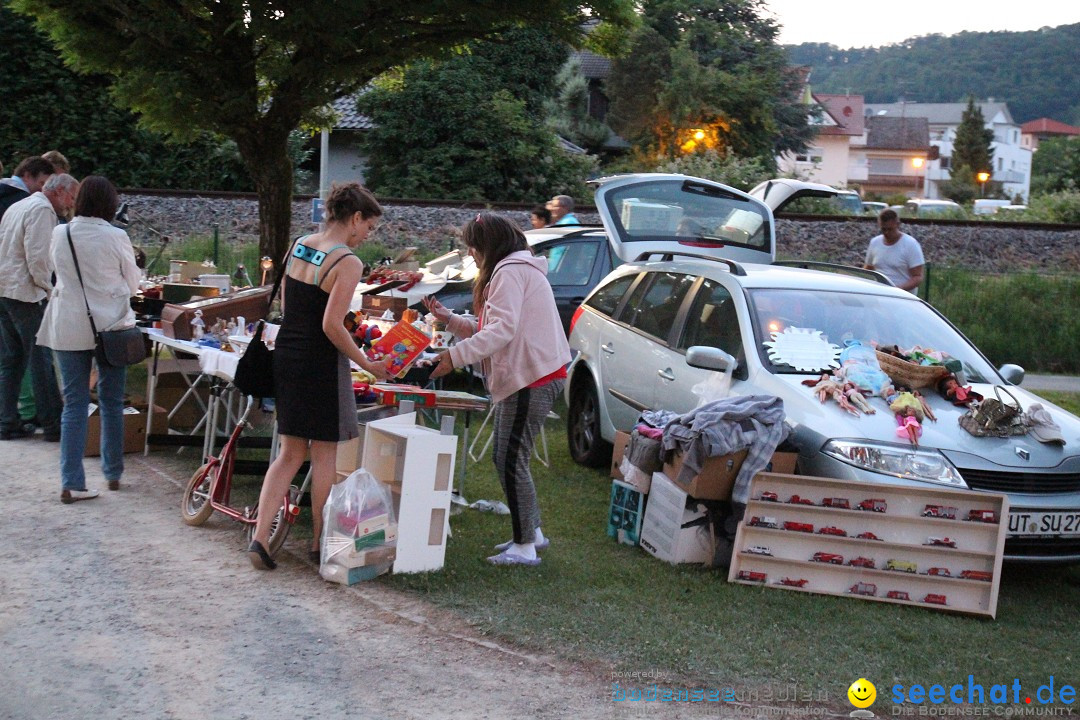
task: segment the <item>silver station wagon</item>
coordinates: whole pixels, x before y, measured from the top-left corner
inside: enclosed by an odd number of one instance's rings
[[[932,486],[1005,493],[1010,503],[1005,558],[1030,562],[1080,562],[1080,419],[1016,386],[1023,378],[1023,370],[1013,364],[997,368],[939,312],[917,297],[896,288],[875,273],[852,269],[809,269],[776,264],[773,215],[769,205],[752,196],[710,181],[669,175],[618,177],[599,186],[596,202],[613,256],[626,260],[602,280],[574,313],[569,341],[575,353],[566,387],[570,452],[577,462],[596,466],[608,460],[615,430],[630,430],[644,408],[688,412],[699,403],[693,387],[723,371],[731,374],[731,395],[765,394],[782,397],[803,474],[903,485]],[[895,417],[881,397],[868,399],[876,414],[853,416],[834,403],[823,404],[802,381],[819,376],[820,357],[807,360],[797,352],[782,352],[777,340],[795,335],[819,355],[822,347],[843,348],[848,341],[937,349],[960,361],[966,381],[980,394],[992,398],[995,385],[1007,387],[1023,408],[1040,401],[1061,429],[1065,445],[1040,443],[1032,434],[1003,438],[971,436],[957,421],[965,411],[929,388],[923,393],[937,420],[925,422],[917,447],[898,436]],[[766,197],[768,187],[754,193]]]

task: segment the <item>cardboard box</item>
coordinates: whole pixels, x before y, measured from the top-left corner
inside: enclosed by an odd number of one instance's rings
[[[426,390],[416,386],[400,384],[391,384],[382,383],[374,385],[370,388],[375,394],[378,403],[382,405],[398,405],[404,400],[412,400],[417,408],[426,407],[435,407],[437,403],[437,396],[435,390]]]
[[[640,545],[644,550],[657,558],[673,564],[711,562],[713,555],[713,543],[711,533],[707,523],[684,526],[705,516],[705,510],[696,504],[687,509],[687,494],[678,487],[662,472],[653,473],[652,488],[645,511],[640,538]]]
[[[132,407],[125,408],[124,421],[124,453],[129,453],[142,451],[145,443],[146,427],[146,406],[140,408]],[[84,457],[100,456],[101,428],[101,418],[96,405],[91,403],[91,413],[88,418],[87,434],[84,452]],[[156,433],[167,433],[167,421],[166,412],[161,406],[156,406],[151,421],[151,432]]]
[[[358,582],[371,580],[389,571],[391,564],[387,563],[349,568],[331,563],[325,563],[320,569],[320,574],[325,580],[345,585],[352,585]]]
[[[674,453],[672,459],[664,464],[663,473],[692,497],[701,499],[718,500],[730,500],[734,482],[749,451],[741,450],[732,454],[710,458],[706,462],[700,473],[688,483],[680,481],[679,477],[683,462],[682,453]],[[764,471],[789,474],[794,472],[798,454],[778,452],[773,455]]]
[[[176,411],[171,418],[167,420],[167,425],[177,429],[192,429],[204,418],[203,406],[208,406],[209,400],[209,386],[204,383],[197,386],[195,391]],[[155,405],[165,409],[166,415],[171,412],[189,388],[179,370],[169,372],[158,372],[155,394]],[[204,405],[200,406],[194,395],[202,399]],[[197,371],[192,375],[192,379],[198,375]],[[146,388],[147,396],[150,388]],[[167,432],[167,428],[161,432]]]
[[[361,308],[366,315],[373,317],[380,317],[389,309],[393,315],[395,321],[400,321],[403,312],[408,306],[408,300],[403,297],[393,297],[381,295],[362,295],[362,304]]]
[[[611,467],[611,477],[619,480],[623,480],[623,474],[619,467],[624,456],[625,449],[630,439],[630,433],[617,430],[613,445],[613,451]]]

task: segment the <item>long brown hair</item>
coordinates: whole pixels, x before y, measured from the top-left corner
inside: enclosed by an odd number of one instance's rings
[[[486,291],[497,264],[511,253],[530,249],[522,231],[510,221],[491,213],[479,213],[475,219],[466,224],[463,230],[462,239],[467,247],[475,250],[479,274],[474,284],[473,297],[473,310],[479,316],[486,298]]]

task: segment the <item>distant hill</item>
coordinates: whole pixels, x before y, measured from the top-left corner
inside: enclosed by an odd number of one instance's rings
[[[964,32],[953,36],[929,35],[910,39],[901,44],[875,48],[842,49],[826,43],[806,43],[787,47],[792,64],[812,66],[810,81],[813,92],[862,94],[869,103],[894,102],[901,99],[920,102],[964,102],[968,96],[1007,102],[1014,119],[1019,123],[1046,116],[1072,125],[1080,125],[1080,74],[1075,70],[1080,51],[1080,23],[1026,32]]]

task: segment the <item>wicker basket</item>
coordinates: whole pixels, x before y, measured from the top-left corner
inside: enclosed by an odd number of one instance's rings
[[[903,360],[876,349],[876,356],[881,369],[896,383],[913,389],[932,387],[943,377],[949,373],[948,369],[941,365],[921,365]]]

